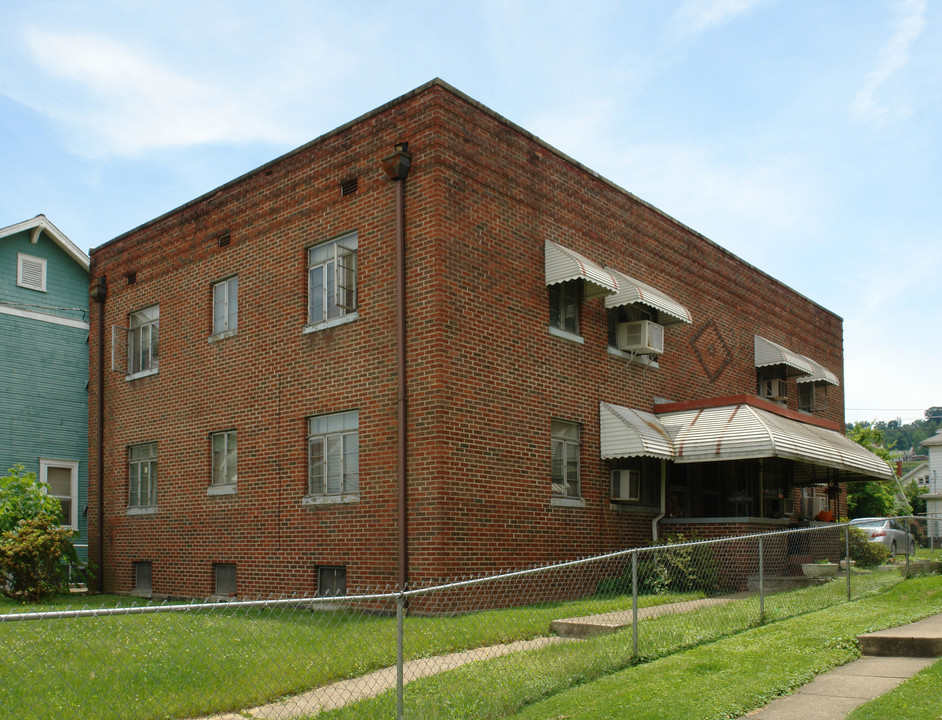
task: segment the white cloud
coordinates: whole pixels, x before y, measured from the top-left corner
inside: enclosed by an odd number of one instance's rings
[[[675,15],[676,26],[674,29],[677,39],[687,39],[724,24],[736,17],[747,12],[760,3],[762,0],[687,0],[677,11]]]
[[[927,8],[926,0],[904,0],[897,4],[897,15],[892,36],[879,53],[876,68],[868,74],[863,86],[858,92],[852,105],[851,110],[854,117],[861,120],[884,120],[890,111],[888,107],[878,103],[876,96],[879,89],[895,74],[901,70],[909,63],[911,47],[921,34],[926,24],[925,16]],[[907,111],[903,110],[897,112],[905,116]]]
[[[47,30],[30,29],[24,35],[29,58],[45,73],[39,92],[29,92],[20,87],[18,100],[60,122],[78,136],[72,139],[85,155],[110,155],[133,156],[153,148],[180,146],[211,142],[276,141],[284,138],[285,128],[264,110],[238,99],[245,96],[177,73],[150,58],[143,52],[105,37],[82,33],[58,33]]]

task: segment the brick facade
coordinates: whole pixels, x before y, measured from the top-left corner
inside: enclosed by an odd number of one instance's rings
[[[683,401],[755,393],[753,340],[756,333],[814,359],[842,378],[842,319],[442,83],[437,80],[92,251],[92,279],[107,278],[105,304],[91,303],[91,447],[97,448],[98,344],[105,342],[103,587],[124,593],[134,589],[134,562],[151,562],[153,592],[205,597],[214,591],[213,563],[236,563],[239,595],[315,592],[317,567],[343,566],[349,587],[386,586],[397,578],[395,197],[381,162],[403,141],[413,159],[405,190],[408,427],[409,573],[416,581],[573,558],[649,542],[656,508],[619,508],[609,502],[610,467],[599,456],[599,401],[652,412],[655,398]],[[690,309],[694,322],[666,329],[664,353],[654,368],[608,353],[606,313],[601,298],[580,303],[580,343],[549,333],[543,241],[550,240],[655,286]],[[359,490],[357,502],[307,505],[309,416],[358,410]],[[307,333],[307,248],[352,231],[357,232],[357,315],[354,321]],[[159,303],[159,372],[131,380],[109,368],[113,351],[121,371],[122,335],[132,312]],[[579,423],[582,507],[562,507],[551,502],[550,420]],[[157,512],[128,514],[129,446],[158,444]],[[226,430],[238,433],[238,482],[235,494],[211,494],[211,433]],[[238,274],[238,332],[212,341],[213,283]],[[843,390],[836,386],[818,416],[836,425],[843,421]],[[89,513],[97,529],[97,484],[91,480]],[[356,192],[341,194],[341,182],[357,178]],[[99,477],[94,450],[89,478]],[[97,530],[92,530],[92,558],[96,557]],[[103,310],[105,334],[95,332]]]

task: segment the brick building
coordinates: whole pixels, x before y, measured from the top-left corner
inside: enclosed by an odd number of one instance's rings
[[[647,543],[657,533],[695,528],[717,534],[784,526],[803,515],[801,499],[821,495],[838,511],[840,482],[890,475],[873,456],[842,437],[842,320],[439,80],[435,80],[92,251],[90,555],[102,562],[104,587],[111,591],[186,595],[333,592],[355,587],[421,581],[582,556]]]

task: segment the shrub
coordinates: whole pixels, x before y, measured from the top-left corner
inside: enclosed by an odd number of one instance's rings
[[[674,592],[680,593],[701,591],[708,595],[715,594],[719,588],[719,570],[711,547],[707,545],[697,545],[678,547],[672,546],[697,540],[694,538],[687,538],[680,534],[666,536],[667,544],[641,553],[638,559],[638,593],[662,595]],[[597,593],[604,595],[630,593],[633,587],[630,568],[619,577],[603,579],[597,586]]]
[[[0,593],[20,602],[35,602],[48,598],[65,588],[65,562],[77,563],[77,557],[71,541],[74,530],[61,527],[61,509],[59,501],[45,494],[34,473],[26,473],[22,465],[17,465],[0,479]]]
[[[849,535],[848,541],[851,560],[855,561],[859,567],[872,567],[882,564],[889,558],[890,552],[882,543],[870,542],[867,533],[859,527],[848,527]],[[841,557],[845,559],[846,553],[842,545]]]

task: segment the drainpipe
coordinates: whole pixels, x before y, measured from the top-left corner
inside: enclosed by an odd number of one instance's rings
[[[660,501],[660,513],[652,519],[652,541],[655,542],[658,540],[658,522],[666,515],[666,459],[661,459],[661,478]]]
[[[96,425],[97,441],[97,538],[98,542],[97,555],[98,588],[99,592],[104,592],[104,440],[103,436],[104,424],[104,379],[105,375],[104,360],[104,312],[107,293],[106,279],[104,275],[97,279],[95,284],[90,291],[90,298],[98,303],[98,330],[98,349],[97,368],[98,372]]]
[[[396,214],[396,296],[397,318],[397,467],[398,505],[398,546],[399,590],[405,590],[408,582],[407,485],[407,429],[408,411],[407,402],[406,347],[405,211],[405,181],[410,168],[411,156],[408,152],[408,143],[395,144],[395,153],[383,161],[383,170],[396,186],[395,210]]]

